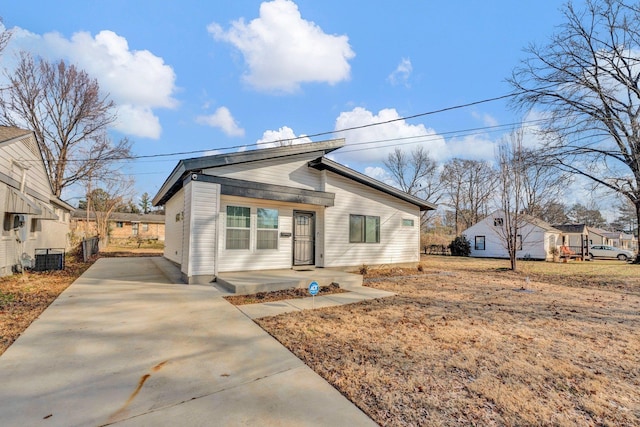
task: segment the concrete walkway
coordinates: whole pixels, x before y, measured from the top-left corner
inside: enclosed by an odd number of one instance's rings
[[[386,291],[361,286],[357,287],[348,288],[349,292],[326,295],[326,296],[309,297],[271,302],[251,304],[236,307],[252,319],[269,316],[273,316],[284,313],[309,309],[335,306],[359,302],[370,299],[392,296],[394,293]]]
[[[113,424],[119,426],[225,426],[248,425],[274,426],[375,425],[368,417],[241,312],[222,298],[223,293],[210,286],[174,284],[176,275],[171,265],[160,258],[115,258],[99,260],[49,307],[0,358],[0,425],[5,426],[97,426]]]

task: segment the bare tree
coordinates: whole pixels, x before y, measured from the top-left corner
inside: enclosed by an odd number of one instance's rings
[[[437,168],[437,164],[430,156],[428,151],[422,146],[416,146],[409,154],[397,147],[388,157],[384,162],[385,166],[391,174],[396,184],[400,189],[409,194],[422,197],[431,201],[439,196],[438,193],[439,186],[436,174]]]
[[[12,31],[5,28],[3,22],[3,20],[0,16],[0,27],[2,27],[2,31],[0,31],[0,54],[5,48],[10,40],[12,35]]]
[[[596,183],[626,197],[635,206],[636,218],[640,217],[640,3],[630,4],[621,0],[587,0],[585,10],[576,10],[570,2],[564,8],[565,22],[547,45],[540,47],[532,45],[526,50],[531,56],[515,69],[509,81],[515,89],[514,105],[520,108],[542,110],[548,120],[542,130],[546,140],[546,149],[549,160],[562,170],[587,177]]]
[[[7,73],[9,85],[0,98],[0,123],[11,126],[25,126],[34,131],[55,195],[60,196],[64,188],[89,176],[98,177],[108,175],[116,162],[131,157],[131,144],[126,138],[113,145],[106,129],[115,121],[114,102],[101,94],[97,80],[90,78],[87,73],[63,62],[50,63],[42,59],[35,60],[30,54],[22,52],[14,73]]]
[[[94,190],[91,181],[85,181],[87,192],[87,216],[90,217],[90,212],[94,212],[96,223],[96,230],[102,247],[108,245],[109,241],[109,222],[114,212],[131,201],[132,196],[133,182],[132,178],[123,177],[115,174],[105,180],[102,180]]]
[[[396,186],[406,193],[419,197],[433,203],[438,203],[442,195],[441,189],[442,185],[437,173],[437,164],[423,146],[417,146],[408,153],[398,148],[388,155],[388,159],[384,160],[384,165],[392,176]],[[430,211],[426,211],[422,216],[421,224],[423,227],[430,217]]]
[[[462,230],[467,228],[481,220],[488,212],[488,205],[494,190],[496,179],[495,172],[488,162],[455,158],[446,163],[440,176],[447,202],[446,204],[454,210],[455,235],[459,235]]]
[[[517,252],[523,249],[523,243],[529,236],[531,229],[526,229],[531,217],[525,213],[528,207],[527,176],[527,167],[528,159],[522,145],[523,130],[513,131],[499,146],[497,155],[498,177],[498,196],[501,210],[503,215],[501,224],[495,224],[498,236],[508,253],[512,270],[517,270]]]

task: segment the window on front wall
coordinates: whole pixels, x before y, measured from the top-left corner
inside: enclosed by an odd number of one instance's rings
[[[142,231],[146,231],[144,232],[148,231],[148,223],[142,223]]]
[[[522,250],[523,248],[523,239],[522,235],[518,234],[516,237],[516,246],[517,250]]]
[[[139,229],[139,224],[137,223],[132,223],[132,235],[137,237]]]
[[[257,232],[256,249],[278,249],[278,209],[257,208]]]
[[[226,249],[249,249],[250,239],[250,208],[246,207],[231,206],[227,206],[226,233]]]
[[[485,250],[485,236],[475,236],[475,240],[474,247],[475,250]]]
[[[350,215],[349,234],[349,243],[380,243],[380,217],[376,216],[354,215]]]
[[[123,222],[116,222],[116,228],[123,228]]]

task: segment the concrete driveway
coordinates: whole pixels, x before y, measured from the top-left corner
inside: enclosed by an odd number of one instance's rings
[[[368,417],[298,359],[233,306],[225,301],[215,287],[175,284],[177,276],[175,268],[162,258],[113,258],[99,260],[53,303],[0,358],[0,424],[4,426],[97,426],[113,424],[119,426],[196,426],[259,425],[263,426],[340,425],[359,426],[376,425]]]

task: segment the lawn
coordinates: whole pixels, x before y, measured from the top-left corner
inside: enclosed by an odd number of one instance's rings
[[[617,261],[574,262],[566,263],[522,262],[518,273],[507,271],[507,261],[433,256],[424,258],[422,273],[414,269],[374,271],[365,279],[369,286],[396,292],[397,296],[338,307],[291,313],[257,320],[259,324],[381,425],[593,425],[628,426],[640,424],[640,267]]]

